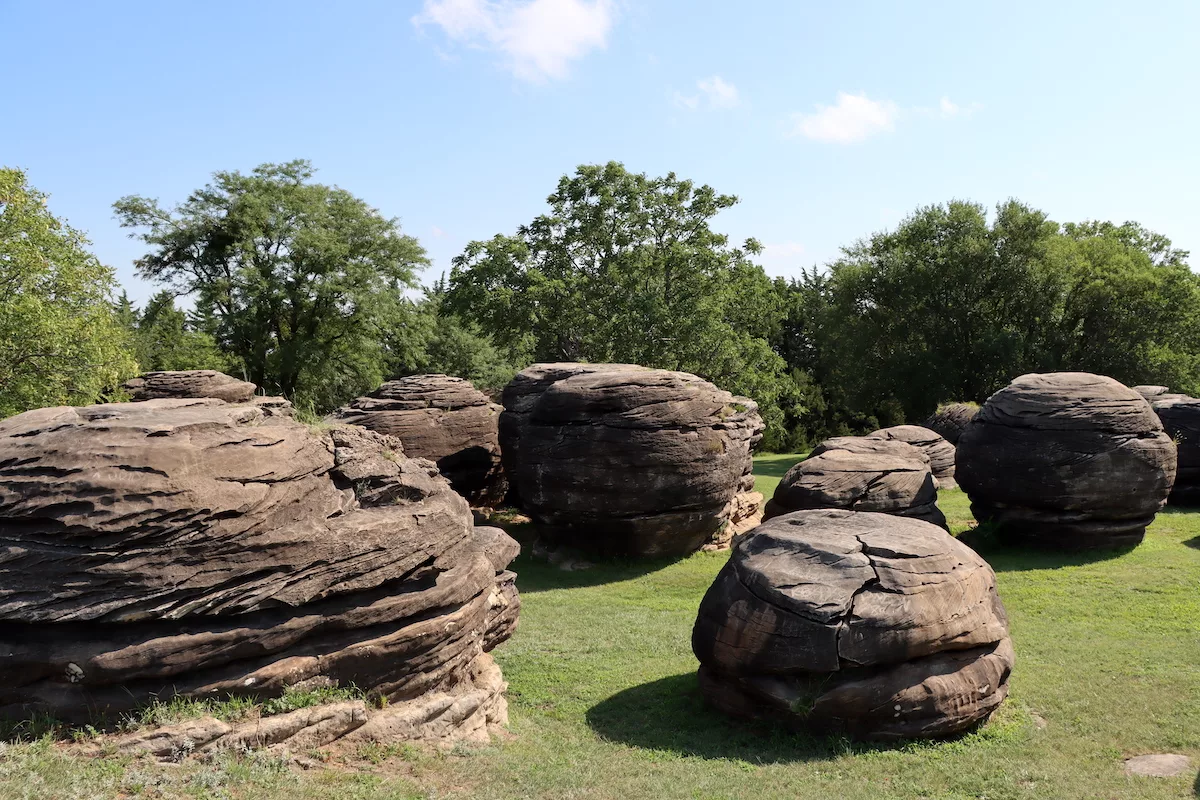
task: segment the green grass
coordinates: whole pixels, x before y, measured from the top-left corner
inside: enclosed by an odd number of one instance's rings
[[[440,753],[409,748],[378,748],[336,760],[333,768],[299,771],[263,755],[226,756],[210,764],[163,767],[139,759],[78,759],[47,738],[0,749],[0,797],[56,797],[409,798],[869,798],[1186,798],[1198,793],[1195,774],[1173,779],[1132,778],[1122,774],[1122,758],[1149,752],[1183,752],[1200,764],[1200,513],[1162,513],[1141,546],[1128,552],[1069,556],[988,549],[1010,617],[1018,658],[1009,699],[988,725],[958,740],[877,748],[840,739],[817,739],[730,721],[706,708],[697,689],[689,638],[697,603],[727,555],[701,553],[677,561],[605,564],[569,573],[523,556],[517,562],[523,604],[519,631],[495,653],[509,682],[511,735],[488,746]],[[759,488],[768,494],[796,457],[769,455],[756,459]],[[943,492],[941,504],[957,534],[972,522],[964,494]]]

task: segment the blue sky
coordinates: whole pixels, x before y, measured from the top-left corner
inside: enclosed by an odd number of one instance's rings
[[[113,221],[110,203],[125,194],[145,194],[173,205],[220,169],[249,169],[262,162],[309,158],[323,181],[354,191],[419,238],[435,262],[425,279],[437,278],[467,241],[510,232],[542,211],[557,179],[580,163],[614,160],[654,175],[670,171],[739,196],[742,203],[718,217],[716,227],[738,240],[753,236],[768,245],[762,261],[769,273],[787,275],[834,258],[841,246],[895,223],[917,206],[961,197],[991,205],[1013,196],[1043,209],[1056,220],[1135,219],[1200,255],[1200,56],[1200,2],[823,3],[596,0],[414,0],[410,2],[70,2],[0,0],[7,79],[0,111],[0,164],[25,168],[58,214],[89,233],[95,250],[139,302],[153,289],[133,276],[132,261],[143,252]]]

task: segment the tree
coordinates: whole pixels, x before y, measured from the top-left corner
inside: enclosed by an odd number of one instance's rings
[[[82,234],[54,217],[46,207],[46,196],[29,185],[23,171],[0,168],[0,418],[36,407],[65,404],[81,405],[97,402],[137,370],[111,297],[114,284],[113,273],[86,250],[89,243]]]
[[[489,240],[471,242],[454,263],[444,302],[448,312],[473,322],[515,361],[621,361],[696,373],[722,387],[758,399],[771,423],[781,423],[778,401],[788,382],[783,361],[767,343],[782,317],[777,295],[765,273],[750,260],[760,249],[754,239],[737,248],[709,226],[713,218],[738,200],[670,174],[657,178],[629,172],[622,164],[581,165],[572,176],[564,176],[548,199],[550,210],[510,236],[498,235]]]
[[[241,364],[246,378],[271,391],[322,410],[377,386],[387,375],[389,360],[397,357],[388,347],[404,340],[401,330],[414,311],[403,293],[416,285],[416,273],[429,262],[415,238],[402,234],[397,220],[386,218],[345,190],[311,182],[314,171],[308,161],[299,160],[281,164],[263,164],[247,175],[237,172],[215,172],[212,181],[169,212],[148,198],[129,196],[113,204],[117,217],[152,249],[137,262],[140,275],[167,285],[174,295],[194,295],[199,316],[221,348]]]
[[[220,351],[212,337],[189,322],[185,312],[176,308],[171,292],[163,291],[153,295],[140,315],[134,310],[129,325],[138,363],[143,371],[164,370],[213,369],[224,371],[235,371],[230,358]],[[123,295],[118,315],[129,319],[128,299]]]

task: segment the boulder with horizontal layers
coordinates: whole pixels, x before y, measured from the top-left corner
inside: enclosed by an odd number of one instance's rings
[[[806,459],[794,465],[779,482],[763,516],[768,519],[798,510],[829,508],[886,513],[923,520],[946,529],[948,523],[937,505],[937,490],[925,451],[902,441],[861,437],[836,437],[820,443]]]
[[[157,698],[276,697],[293,685],[352,685],[389,700],[388,708],[406,709],[414,731],[439,719],[451,698],[464,697],[459,722],[464,732],[503,718],[502,680],[476,681],[493,668],[487,650],[513,629],[511,615],[496,610],[512,590],[497,583],[515,549],[492,532],[476,532],[468,505],[427,460],[406,458],[399,440],[354,426],[316,429],[258,405],[199,398],[36,410],[0,421],[0,650],[0,717],[12,720],[41,711],[72,722],[117,715]]]
[[[1184,395],[1163,393],[1152,400],[1152,407],[1162,423],[1166,434],[1175,442],[1177,450],[1177,472],[1168,500],[1169,504],[1188,507],[1200,506],[1200,399]]]
[[[878,430],[868,435],[868,438],[886,439],[907,443],[919,448],[927,455],[937,488],[942,489],[952,489],[957,488],[955,476],[955,446],[931,429],[915,425],[899,425]]]
[[[251,400],[257,390],[256,384],[238,379],[216,370],[186,370],[182,371],[154,371],[129,380],[122,386],[135,401],[158,399],[213,398],[233,403],[243,403]]]
[[[688,553],[725,536],[730,514],[752,517],[749,509],[730,506],[737,493],[752,494],[752,451],[764,427],[753,400],[732,395],[693,375],[622,364],[537,364],[521,372],[504,390],[500,432],[506,470],[524,508],[554,543],[606,555],[661,556]]]
[[[835,510],[798,511],[767,521],[740,539],[701,602],[692,637],[702,693],[716,708],[736,717],[771,720],[818,733],[841,733],[869,739],[949,736],[985,720],[1005,699],[1014,658],[1005,611],[997,594],[994,572],[977,554],[934,525],[893,515]]]
[[[1024,375],[990,397],[958,442],[958,479],[970,499],[977,520],[996,522],[1003,538],[1040,547],[1064,549],[1084,549],[1134,545],[1142,540],[1144,532],[1166,500],[1176,477],[1176,447],[1146,398],[1110,377],[1084,373],[1050,373]]]
[[[924,426],[938,434],[952,445],[956,445],[961,434],[979,412],[979,405],[972,403],[950,403],[942,405],[925,421]]]
[[[408,455],[435,461],[454,489],[476,507],[496,506],[504,499],[507,485],[501,463],[497,425],[502,408],[466,380],[441,374],[411,376],[387,382],[369,395],[359,398],[329,415],[331,421],[358,425],[400,438]]]

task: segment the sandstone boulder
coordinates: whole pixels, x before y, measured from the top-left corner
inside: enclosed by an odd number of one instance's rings
[[[693,375],[621,364],[537,364],[521,372],[504,391],[500,434],[506,469],[523,506],[548,538],[567,546],[605,555],[661,556],[692,552],[711,540],[726,539],[730,515],[736,512],[743,520],[754,516],[748,508],[730,506],[737,494],[753,494],[751,450],[760,437],[763,425],[754,402],[722,390]]]
[[[952,445],[956,445],[961,434],[979,412],[979,406],[973,403],[951,403],[940,406],[925,422],[923,426],[938,434]]]
[[[806,459],[793,466],[780,481],[764,515],[768,519],[798,510],[828,508],[887,513],[926,521],[947,529],[946,519],[937,505],[937,491],[926,454],[918,448],[902,441],[861,437],[835,437],[819,444]]]
[[[1138,393],[1108,377],[1084,373],[1053,373],[1023,375],[988,399],[979,414],[960,438],[957,455],[959,480],[970,497],[976,519],[997,522],[1004,538],[1048,548],[1081,549],[1136,545],[1170,493],[1176,471],[1176,448],[1148,402]]]
[[[772,720],[819,733],[843,733],[870,739],[948,736],[986,719],[1006,696],[1013,657],[1006,616],[991,568],[969,548],[932,524],[891,515],[833,510],[798,511],[772,519],[740,539],[701,603],[692,638],[702,693],[716,708],[737,717]]]
[[[1163,426],[1166,434],[1175,442],[1177,449],[1177,474],[1167,501],[1173,505],[1192,507],[1200,505],[1200,399],[1179,395],[1164,395],[1152,400],[1152,406]]]
[[[258,387],[253,383],[240,380],[215,370],[188,370],[184,371],[154,371],[128,381],[122,386],[136,402],[154,399],[213,398],[232,403],[243,403],[251,400]]]
[[[955,476],[955,446],[931,429],[915,425],[898,425],[876,431],[868,435],[868,438],[876,438],[900,441],[920,448],[928,457],[937,488],[942,489],[952,489],[957,488]]]
[[[454,489],[476,507],[495,506],[504,499],[507,487],[501,463],[497,425],[502,408],[464,379],[440,374],[412,376],[385,383],[370,395],[358,398],[329,416],[332,421],[358,425],[400,438],[408,455],[434,460]]]
[[[34,410],[0,422],[0,665],[0,719],[22,719],[39,710],[75,722],[103,713],[112,718],[154,698],[246,696],[268,699],[297,684],[352,685],[391,701],[386,707],[417,731],[427,723],[448,734],[446,708],[459,701],[456,729],[475,732],[504,716],[503,684],[486,651],[512,630],[516,613],[498,610],[501,597],[515,610],[515,588],[497,584],[516,548],[492,532],[476,532],[466,500],[452,491],[431,461],[407,458],[395,438],[347,425],[318,430],[256,404],[161,399],[144,402]],[[317,726],[321,731],[367,724],[355,713],[336,717],[304,716],[295,731]]]

